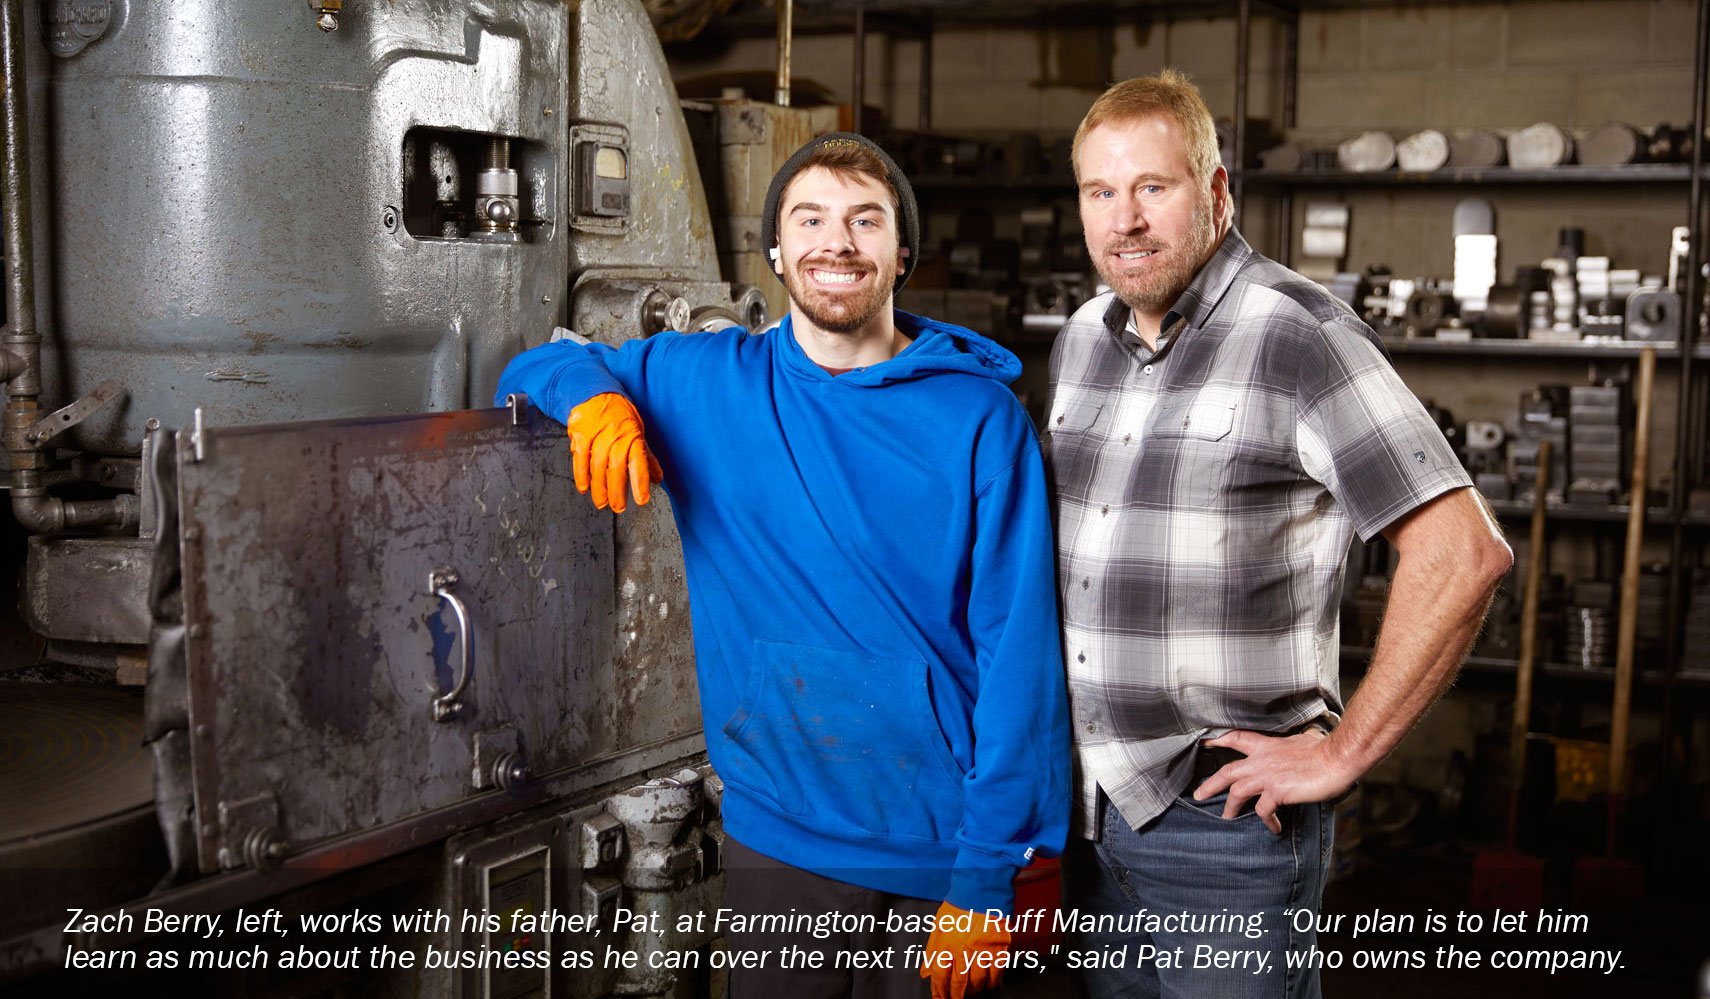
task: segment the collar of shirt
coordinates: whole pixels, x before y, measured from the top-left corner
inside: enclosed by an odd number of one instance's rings
[[[1164,317],[1157,350],[1151,351],[1140,337],[1131,309],[1115,296],[1104,316],[1104,323],[1109,334],[1123,345],[1138,349],[1155,361],[1162,358],[1185,330],[1202,328],[1211,317],[1253,252],[1239,232],[1231,227],[1211,256],[1201,268]],[[1133,339],[1123,337],[1128,332],[1133,332]]]

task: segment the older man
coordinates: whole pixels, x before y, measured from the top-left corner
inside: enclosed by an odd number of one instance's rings
[[[1331,801],[1392,750],[1452,680],[1512,555],[1441,433],[1390,367],[1374,332],[1322,288],[1254,252],[1232,227],[1233,210],[1208,108],[1184,75],[1168,72],[1112,86],[1088,111],[1073,145],[1080,209],[1089,254],[1112,291],[1085,304],[1068,323],[1053,349],[1047,457],[1056,493],[1058,564],[1082,832],[1064,859],[1066,901],[1083,916],[1082,948],[1128,946],[1127,967],[1087,973],[1094,996],[1316,996],[1317,971],[1289,968],[1284,954],[1312,943],[1283,912],[1318,908],[1331,842]],[[1352,535],[1386,537],[1401,555],[1381,635],[1365,680],[1344,708],[1338,685],[1338,606],[1345,555]],[[1241,956],[1237,967],[1195,966],[1198,946]],[[1150,943],[1156,960],[1132,961]]]

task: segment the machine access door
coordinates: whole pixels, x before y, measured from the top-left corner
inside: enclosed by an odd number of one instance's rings
[[[700,746],[680,553],[664,502],[652,504],[618,536],[614,518],[575,492],[564,428],[522,405],[510,409],[186,431],[177,440],[179,525],[197,847],[202,870],[265,865],[339,837],[351,837],[350,862],[384,855],[555,797],[680,759]]]

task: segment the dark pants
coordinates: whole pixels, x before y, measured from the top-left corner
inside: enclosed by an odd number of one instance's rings
[[[726,932],[727,945],[732,952],[764,952],[764,966],[732,968],[729,981],[728,999],[817,999],[821,997],[852,997],[856,999],[925,999],[930,991],[928,982],[919,976],[919,948],[924,948],[929,935],[918,932],[886,932],[887,917],[893,912],[915,922],[936,912],[940,902],[889,894],[825,878],[762,855],[731,839],[727,841],[725,860],[727,879],[724,906],[738,916],[787,915],[810,916],[824,914],[837,917],[832,925],[816,930],[811,924],[794,930]],[[888,951],[887,967],[853,969],[848,955]],[[796,950],[820,955],[819,968],[806,967]],[[846,927],[869,915],[873,917],[871,930]],[[905,966],[904,952],[910,945],[917,949],[911,966]],[[783,968],[787,948],[795,967]]]

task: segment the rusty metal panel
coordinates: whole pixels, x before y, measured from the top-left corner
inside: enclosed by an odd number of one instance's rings
[[[204,870],[256,862],[255,848],[288,854],[333,837],[419,819],[483,794],[538,804],[528,788],[570,789],[579,770],[610,780],[614,760],[642,762],[649,748],[699,730],[679,548],[663,501],[634,563],[620,576],[612,519],[575,492],[562,427],[540,416],[488,409],[409,417],[211,429],[179,434],[181,528],[199,855]],[[431,571],[450,567],[472,631],[470,676],[457,713],[437,721],[433,702],[456,686],[461,654],[457,614],[428,590]],[[506,756],[528,770],[496,777],[492,766]]]

